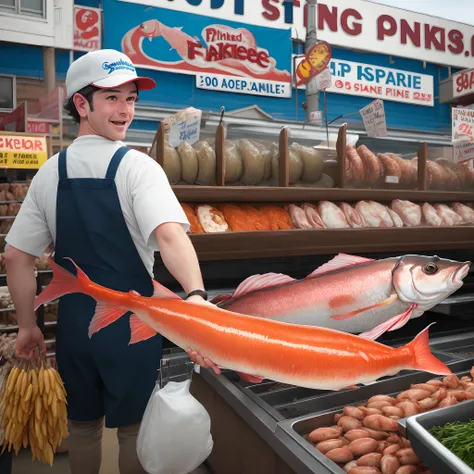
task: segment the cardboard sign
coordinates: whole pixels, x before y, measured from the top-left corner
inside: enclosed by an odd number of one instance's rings
[[[41,136],[5,135],[0,135],[0,167],[15,169],[38,169],[47,161],[48,157],[46,138]]]
[[[362,109],[360,111],[366,129],[369,137],[382,137],[387,136],[387,131],[383,100],[377,99]]]

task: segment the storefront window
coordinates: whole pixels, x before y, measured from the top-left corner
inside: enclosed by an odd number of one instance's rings
[[[15,12],[16,10],[16,0],[0,0],[0,8],[8,11]]]
[[[0,76],[0,110],[11,110],[15,108],[15,78],[12,76]]]
[[[29,15],[43,17],[45,16],[45,0],[0,0],[0,10],[4,10],[13,13],[25,15]]]

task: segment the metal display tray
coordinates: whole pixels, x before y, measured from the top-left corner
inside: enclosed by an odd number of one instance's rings
[[[412,416],[406,419],[406,436],[410,441],[415,452],[425,465],[435,474],[473,474],[473,469],[466,464],[429,433],[429,429],[436,426],[442,426],[448,423],[457,421],[466,422],[474,417],[474,400],[469,400],[453,406],[442,408],[418,415]]]
[[[453,337],[447,337],[440,340],[435,340],[430,343],[432,350],[436,351],[440,351],[447,355],[451,355],[469,357],[474,357],[474,338],[472,334],[464,336],[460,335]]]
[[[460,295],[455,295],[447,298],[429,311],[450,316],[453,316],[459,319],[472,319],[474,312],[474,296],[473,292],[468,294]]]
[[[418,372],[414,374],[398,377],[350,391],[333,393],[331,397],[320,400],[318,404],[312,403],[312,407],[317,408],[308,414],[294,419],[282,421],[277,424],[276,432],[284,433],[301,446],[320,463],[321,463],[334,474],[345,474],[344,470],[317,450],[305,436],[315,429],[334,425],[334,415],[342,412],[344,406],[351,405],[355,406],[368,400],[373,395],[386,395],[394,397],[400,393],[410,388],[411,384],[423,383],[434,378],[444,378],[425,372]],[[468,375],[474,364],[473,358],[449,364],[451,371],[460,377]],[[403,429],[399,430],[403,433]]]
[[[333,405],[333,400],[342,397],[348,400],[352,399],[354,392],[363,393],[359,391],[374,390],[367,387],[362,387],[356,390],[350,389],[338,391],[324,391],[292,386],[270,381],[266,381],[255,385],[248,385],[238,384],[239,388],[245,392],[249,397],[277,421],[283,421],[288,419],[292,419],[312,413],[323,410]],[[450,364],[467,359],[463,356],[458,354],[447,354],[441,351],[434,351],[433,349],[432,353],[449,366]],[[394,381],[412,374],[419,373],[416,371],[403,371],[394,376],[380,378],[376,383],[377,386],[388,381]],[[375,384],[368,386],[372,388]]]

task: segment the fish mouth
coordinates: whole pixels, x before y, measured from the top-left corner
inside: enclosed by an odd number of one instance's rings
[[[465,262],[453,275],[452,281],[454,285],[458,286],[462,286],[464,278],[469,274],[469,271],[471,266],[471,262]]]

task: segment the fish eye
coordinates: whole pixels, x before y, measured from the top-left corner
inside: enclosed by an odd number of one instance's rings
[[[428,263],[423,269],[424,273],[428,275],[432,275],[437,273],[439,268],[438,267],[435,263]]]
[[[143,22],[141,25],[140,23],[140,28],[144,30],[147,30],[147,24],[146,26]]]

